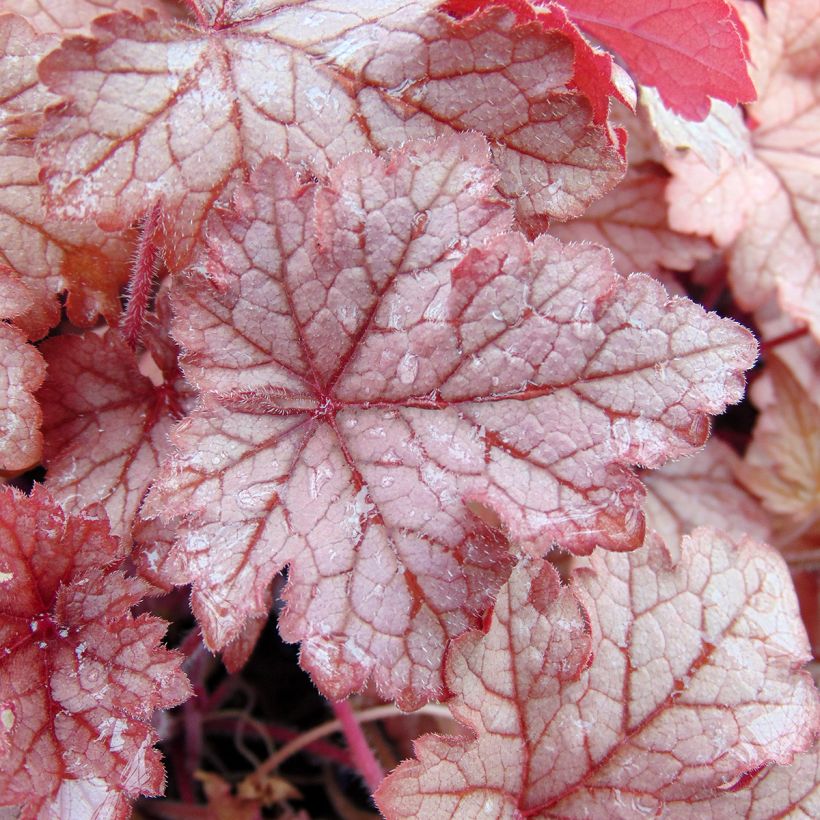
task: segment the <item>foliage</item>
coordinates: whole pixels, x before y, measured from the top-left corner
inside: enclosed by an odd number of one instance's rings
[[[0,471],[0,621],[0,813],[33,818],[297,817],[381,810],[388,817],[760,817],[816,815],[820,701],[806,665],[819,648],[820,477],[818,205],[820,28],[809,0],[655,0],[641,4],[592,0],[187,0],[6,0],[0,31]],[[381,720],[374,756],[360,724]],[[365,779],[368,795],[342,779],[351,769]],[[314,727],[329,700],[338,721]],[[322,737],[341,730],[350,753]]]

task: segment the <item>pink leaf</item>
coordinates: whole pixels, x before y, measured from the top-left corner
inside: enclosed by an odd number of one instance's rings
[[[522,220],[574,216],[616,183],[623,171],[620,136],[593,121],[593,106],[584,94],[566,91],[574,75],[574,44],[566,34],[516,22],[513,14],[497,8],[462,22],[432,12],[435,0],[387,0],[284,3],[268,0],[251,8],[235,4],[210,6],[210,27],[203,31],[186,25],[167,26],[150,13],[142,20],[124,13],[101,18],[92,26],[95,39],[71,38],[42,63],[41,77],[67,103],[50,111],[39,141],[52,210],[65,218],[94,219],[105,229],[123,228],[161,201],[164,214],[168,265],[179,269],[189,257],[211,207],[268,154],[296,163],[306,163],[319,175],[351,151],[392,147],[411,137],[429,137],[476,129],[493,139],[502,173],[500,191],[518,200]],[[132,105],[133,88],[139,88],[141,105]]]
[[[699,525],[712,526],[737,534],[745,533],[758,540],[767,540],[771,534],[771,524],[768,517],[761,509],[759,503],[735,478],[735,472],[740,468],[741,460],[729,446],[714,436],[699,453],[665,466],[644,476],[647,492],[646,507],[647,525],[661,536],[670,548]]]
[[[680,560],[675,566],[659,539],[651,539],[642,549],[624,555],[598,551],[575,576],[574,590],[561,587],[555,569],[541,560],[523,561],[500,592],[488,634],[473,631],[456,640],[447,653],[446,674],[454,717],[474,733],[474,739],[428,735],[415,743],[416,760],[404,762],[384,781],[375,798],[387,818],[464,816],[633,818],[662,815],[665,805],[711,797],[717,803],[721,787],[768,762],[789,763],[795,753],[808,749],[820,722],[820,703],[810,675],[794,669],[807,660],[807,643],[787,569],[774,550],[743,537],[737,539],[703,528],[683,540]]]
[[[669,816],[683,820],[723,820],[728,817],[734,820],[770,820],[774,818],[805,818],[809,820],[817,816],[820,808],[820,747],[815,746],[814,750],[795,756],[794,762],[788,766],[771,765],[750,778],[742,778],[738,788],[712,794],[701,800],[669,803]]]
[[[7,139],[0,140],[0,265],[13,269],[20,284],[31,292],[33,314],[17,321],[34,338],[40,336],[60,318],[56,295],[68,289],[67,309],[69,317],[75,324],[86,326],[94,324],[99,313],[113,323],[120,312],[119,291],[128,274],[128,245],[125,237],[107,234],[92,225],[68,224],[47,216],[41,204],[43,191],[30,139],[41,127],[43,107],[56,99],[38,82],[37,71],[40,60],[54,45],[53,38],[37,36],[28,23],[13,15],[1,15],[0,23],[0,128]]]
[[[552,226],[551,233],[564,241],[593,241],[605,246],[612,252],[617,270],[625,274],[635,271],[658,272],[662,268],[685,271],[691,269],[697,261],[709,258],[714,252],[714,245],[702,238],[677,232],[670,228],[667,218],[667,207],[664,195],[668,175],[657,166],[648,164],[643,166],[631,166],[625,179],[611,192],[590,206],[580,218]]]
[[[0,805],[22,803],[22,817],[63,816],[61,807],[86,803],[94,807],[122,805],[122,799],[162,792],[164,773],[150,721],[154,709],[176,705],[189,695],[188,682],[179,669],[181,658],[160,646],[166,624],[150,615],[133,618],[129,610],[145,594],[144,582],[127,578],[115,568],[123,553],[117,541],[109,534],[107,524],[90,513],[70,518],[40,487],[28,498],[6,487],[0,494],[0,518],[4,534],[0,542],[0,713],[2,724],[0,767]]]
[[[666,106],[691,120],[703,120],[709,112],[711,97],[733,104],[755,100],[755,89],[748,75],[746,63],[746,32],[733,6],[726,0],[645,0],[637,4],[631,0],[561,0],[575,23],[621,57],[638,82],[643,85],[656,87]]]
[[[613,62],[611,56],[602,50],[593,48],[570,21],[564,8],[557,4],[533,5],[525,0],[448,0],[442,6],[443,10],[457,17],[462,18],[496,5],[503,5],[511,9],[520,23],[535,21],[548,32],[560,31],[572,42],[574,54],[574,75],[569,85],[582,91],[592,103],[595,122],[604,124],[608,117],[611,97],[619,97],[620,93],[613,79]]]
[[[752,45],[754,61],[764,67],[758,79],[761,99],[747,110],[755,126],[751,131],[752,159],[745,162],[725,156],[718,170],[713,170],[691,156],[670,160],[669,165],[675,176],[668,189],[671,225],[676,229],[711,236],[721,245],[730,245],[730,277],[738,301],[745,309],[755,309],[764,304],[776,288],[782,308],[799,321],[808,322],[815,336],[820,337],[820,205],[817,166],[820,159],[820,57],[820,26],[806,26],[794,32],[791,16],[804,21],[814,7],[813,2],[787,3],[775,1],[767,4],[768,22],[764,24],[760,10],[752,4],[744,4],[746,19],[760,30]],[[813,44],[816,63],[808,63],[807,39]]]
[[[94,19],[114,11],[130,11],[136,14],[149,8],[157,11],[165,20],[180,16],[180,10],[173,5],[173,0],[4,0],[4,9],[23,15],[40,33],[57,33],[64,36],[74,33],[87,33]]]
[[[56,102],[58,98],[53,95],[38,81],[36,70],[42,56],[57,45],[56,38],[38,36],[34,29],[20,16],[0,13],[0,130],[0,134],[5,137],[10,133],[17,136],[26,131],[30,132],[39,125],[38,116],[48,104]]]
[[[765,377],[773,393],[773,400],[763,407],[755,425],[752,441],[741,464],[735,468],[740,481],[761,500],[766,509],[789,520],[792,524],[815,521],[820,507],[820,399],[807,390],[781,361],[773,357],[767,363]]]
[[[42,416],[40,408],[33,395],[44,379],[46,368],[41,354],[32,346],[27,343],[23,333],[7,324],[0,322],[0,471],[21,471],[39,462],[42,446],[42,436],[40,430]]]
[[[155,385],[138,370],[136,359],[116,331],[110,331],[103,337],[90,333],[83,335],[60,335],[43,343],[41,349],[48,365],[48,376],[38,395],[44,410],[44,460],[48,470],[46,486],[68,513],[78,512],[87,505],[98,502],[104,506],[113,532],[129,541],[131,525],[145,491],[167,449],[167,438],[174,421],[173,412],[178,400],[173,384]]]
[[[566,246],[547,236],[530,245],[520,234],[494,235],[510,217],[486,198],[495,179],[484,143],[476,136],[410,143],[385,161],[360,153],[337,165],[325,186],[301,185],[283,163],[268,161],[237,194],[236,212],[211,221],[207,281],[199,274],[182,279],[175,293],[176,335],[186,352],[184,372],[203,393],[203,404],[173,434],[179,451],[164,468],[147,501],[149,514],[184,517],[178,546],[194,586],[193,605],[209,646],[219,649],[236,636],[245,620],[264,611],[263,595],[273,575],[289,563],[288,607],[279,623],[286,640],[302,640],[302,662],[335,700],[362,686],[371,671],[383,693],[410,705],[439,692],[439,659],[446,638],[463,630],[503,578],[502,548],[483,535],[473,544],[475,521],[463,501],[476,502],[496,514],[513,537],[538,553],[557,541],[580,554],[594,548],[632,549],[643,539],[642,487],[626,465],[638,462],[654,466],[704,443],[708,416],[742,395],[742,370],[753,362],[756,348],[748,333],[682,299],[669,299],[661,286],[647,277],[618,278],[607,252],[594,246]],[[463,257],[452,243],[452,225],[475,247]]]

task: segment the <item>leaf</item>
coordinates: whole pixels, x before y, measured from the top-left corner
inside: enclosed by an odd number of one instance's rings
[[[642,476],[647,490],[645,509],[648,527],[656,531],[671,548],[698,526],[712,526],[736,534],[745,533],[756,540],[767,541],[772,532],[769,518],[760,508],[759,503],[734,476],[742,462],[729,445],[712,436],[702,451]]]
[[[797,755],[793,764],[789,766],[770,766],[751,778],[751,782],[742,782],[742,787],[711,796],[705,800],[682,804],[672,802],[669,814],[670,818],[690,818],[694,820],[722,820],[727,817],[749,820],[770,820],[774,818],[789,818],[793,820],[816,817],[820,808],[820,747],[816,746],[813,751]]]
[[[719,100],[712,100],[710,112],[703,121],[694,122],[674,113],[664,106],[655,88],[641,87],[640,92],[640,105],[666,153],[670,154],[682,150],[690,149],[712,170],[719,170],[722,152],[737,160],[748,161],[751,153],[749,131],[744,122],[743,112],[740,107],[731,105]]]
[[[116,11],[129,11],[136,14],[150,7],[165,19],[179,16],[179,11],[173,8],[172,3],[161,0],[4,0],[4,8],[23,16],[41,33],[57,33],[65,36],[74,33],[87,33],[93,20],[102,15]]]
[[[33,395],[44,379],[46,367],[41,354],[27,342],[24,334],[10,325],[0,322],[0,471],[14,472],[23,470],[39,462],[42,446],[42,436],[40,430],[42,416],[40,408]]]
[[[38,338],[60,319],[56,295],[68,289],[67,312],[71,321],[80,326],[92,326],[100,313],[111,323],[116,321],[120,311],[119,292],[128,275],[129,246],[127,236],[107,234],[92,225],[65,223],[47,216],[41,204],[43,190],[39,180],[39,168],[29,139],[41,126],[43,107],[56,99],[38,81],[37,68],[42,56],[54,46],[52,38],[38,36],[26,22],[12,14],[0,17],[0,61],[0,127],[10,132],[14,139],[0,139],[0,265],[13,269],[19,283],[30,291],[35,300],[31,309],[35,314],[18,322],[34,338]]]
[[[556,570],[540,559],[521,562],[499,594],[489,632],[473,631],[456,640],[447,653],[446,674],[453,716],[474,734],[474,739],[428,735],[415,743],[416,760],[403,762],[382,784],[374,797],[386,818],[455,816],[635,818],[663,814],[664,805],[717,796],[720,787],[769,762],[789,763],[794,754],[809,748],[820,723],[820,703],[810,675],[794,670],[807,660],[807,643],[788,573],[777,553],[765,545],[701,528],[680,544],[681,559],[676,565],[658,538],[628,555],[595,551],[587,567],[576,572],[573,588],[561,587]]]
[[[17,136],[39,125],[39,114],[48,104],[56,102],[58,98],[48,92],[37,79],[36,68],[42,56],[57,45],[55,38],[38,36],[34,29],[23,19],[15,15],[2,13],[0,17],[0,84],[0,136],[6,137],[10,134]]]
[[[675,177],[667,191],[670,204],[670,223],[678,230],[712,236],[721,246],[733,243],[730,252],[730,278],[737,301],[748,310],[762,306],[776,288],[783,309],[801,322],[808,322],[815,336],[820,335],[820,233],[820,200],[817,183],[820,161],[820,58],[815,68],[801,73],[794,68],[805,64],[805,51],[792,52],[803,40],[786,38],[790,30],[786,8],[802,20],[811,4],[772,2],[766,4],[771,17],[765,25],[758,9],[746,3],[746,19],[764,30],[752,45],[752,58],[766,68],[758,78],[761,99],[747,110],[756,127],[751,131],[753,158],[750,162],[737,161],[725,156],[717,173],[690,156],[669,161]],[[814,31],[814,51],[820,54],[820,33],[817,26],[800,32]]]
[[[89,805],[97,811],[143,794],[160,794],[165,777],[150,721],[155,708],[174,706],[189,697],[188,681],[179,669],[182,657],[161,647],[165,623],[149,615],[133,618],[128,610],[142,598],[146,584],[126,577],[116,568],[124,552],[108,531],[107,523],[91,512],[68,517],[43,489],[36,486],[30,498],[6,487],[0,493],[0,521],[5,535],[0,541],[0,713],[4,754],[0,756],[0,805],[22,804],[22,817],[75,816],[65,807]],[[125,816],[120,810],[108,816]],[[97,816],[88,810],[82,816]]]
[[[809,393],[779,360],[772,358],[767,364],[766,372],[773,389],[773,400],[764,406],[755,426],[752,441],[741,464],[736,467],[738,479],[761,500],[765,508],[771,512],[789,519],[792,525],[817,519],[820,508],[820,406],[815,396]]]
[[[146,514],[183,517],[178,548],[194,586],[193,605],[210,648],[220,648],[236,636],[245,620],[264,611],[263,595],[273,575],[289,564],[288,606],[279,625],[286,640],[302,640],[302,664],[335,700],[362,686],[371,672],[383,694],[414,705],[440,691],[439,658],[446,638],[464,630],[504,577],[503,549],[482,534],[473,546],[475,519],[463,502],[476,502],[497,515],[512,538],[541,553],[556,540],[580,554],[599,544],[612,549],[633,549],[643,538],[642,487],[626,465],[638,462],[654,466],[701,445],[708,432],[707,416],[742,395],[742,370],[754,361],[754,345],[747,332],[667,293],[649,277],[618,278],[604,249],[565,245],[547,236],[530,245],[520,234],[494,235],[510,217],[486,198],[495,179],[484,143],[477,137],[410,143],[386,160],[355,154],[333,169],[325,186],[302,186],[284,164],[268,161],[238,193],[235,212],[211,221],[206,269],[213,284],[194,274],[175,285],[176,337],[186,351],[184,373],[203,392],[203,404],[173,434],[179,452],[165,465],[146,502]],[[452,225],[458,225],[463,245],[478,244],[463,257],[452,243]]]
[[[44,461],[48,471],[46,487],[67,512],[74,513],[98,501],[105,508],[113,532],[129,542],[131,526],[146,489],[168,447],[168,437],[180,400],[173,385],[164,382],[156,386],[139,371],[136,359],[116,331],[110,330],[102,337],[92,333],[81,335],[61,335],[46,341],[40,346],[49,368],[46,380],[38,394],[43,409]]]
[[[604,51],[592,47],[570,20],[564,8],[559,4],[535,5],[523,0],[448,0],[442,4],[442,9],[456,18],[464,18],[488,8],[504,5],[513,11],[519,23],[536,22],[547,32],[559,31],[571,40],[574,53],[574,75],[568,85],[582,91],[592,103],[594,121],[601,124],[607,121],[610,105],[610,97],[622,98],[613,75],[613,62],[611,56]]]
[[[725,0],[646,0],[638,4],[627,0],[562,0],[562,4],[576,24],[618,55],[640,84],[656,88],[666,106],[690,120],[703,120],[710,111],[710,98],[725,100],[731,105],[755,100],[755,90],[746,67],[746,32],[733,6]]]
[[[566,91],[574,72],[574,42],[559,32],[517,24],[513,15],[497,7],[461,23],[432,12],[436,0],[333,0],[286,4],[270,0],[257,4],[209,4],[210,27],[203,31],[187,25],[168,26],[148,12],[144,20],[122,13],[95,21],[92,38],[71,38],[43,62],[40,74],[51,90],[66,98],[65,104],[50,110],[39,141],[50,208],[61,217],[96,220],[105,229],[121,229],[161,201],[165,217],[167,264],[178,270],[189,258],[209,211],[268,154],[309,166],[319,175],[352,151],[393,147],[408,139],[479,129],[492,139],[501,170],[500,191],[518,200],[521,220],[573,217],[617,182],[623,172],[621,136],[593,123],[591,105],[583,94]],[[489,105],[488,97],[505,103]]]
[[[624,180],[611,192],[590,206],[582,216],[569,222],[552,226],[551,233],[564,241],[590,241],[602,244],[612,252],[617,270],[625,274],[635,271],[658,272],[662,268],[673,270],[688,271],[700,260],[710,258],[714,252],[714,246],[702,238],[673,231],[668,224],[666,202],[664,196],[668,175],[658,166],[648,164],[641,166],[631,166]]]

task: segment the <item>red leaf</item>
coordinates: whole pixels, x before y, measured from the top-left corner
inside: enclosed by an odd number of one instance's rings
[[[115,568],[123,552],[103,521],[88,513],[70,518],[40,487],[28,498],[7,488],[0,492],[0,518],[4,534],[0,542],[0,711],[4,752],[0,757],[0,804],[22,804],[22,817],[53,816],[98,816],[89,812],[79,815],[61,813],[71,806],[91,805],[95,811],[123,805],[122,799],[162,792],[164,773],[150,721],[154,709],[176,705],[189,695],[188,683],[179,668],[182,658],[160,646],[166,624],[151,616],[132,617],[129,610],[145,594],[144,582],[127,578]]]
[[[691,120],[703,120],[709,112],[711,97],[733,104],[755,100],[755,90],[746,67],[746,31],[732,5],[725,0],[644,0],[638,4],[631,0],[561,0],[574,22],[620,56],[641,85],[656,87],[665,105]]]
[[[130,529],[143,495],[167,448],[167,438],[174,421],[172,409],[177,398],[173,384],[155,385],[139,371],[135,357],[116,331],[110,331],[103,337],[90,333],[83,335],[60,335],[43,343],[41,349],[48,365],[48,375],[38,395],[43,408],[44,460],[48,470],[46,487],[70,514],[99,501],[104,507],[111,523],[112,532],[130,541]]]
[[[681,543],[681,559],[675,566],[659,539],[630,554],[595,552],[587,567],[576,572],[574,592],[561,586],[554,568],[538,559],[521,563],[499,595],[492,626],[486,636],[476,630],[456,640],[447,653],[446,672],[453,715],[474,733],[474,739],[427,735],[414,745],[418,760],[404,762],[384,781],[375,798],[386,817],[621,817],[662,816],[665,806],[711,797],[717,807],[721,787],[768,762],[789,763],[795,753],[808,749],[820,724],[820,702],[809,674],[794,669],[807,660],[807,641],[786,567],[773,549],[742,537],[737,539],[703,528]],[[722,817],[734,816],[731,797]]]
[[[502,173],[500,191],[518,199],[522,220],[574,216],[615,184],[624,171],[619,136],[592,122],[592,105],[583,94],[566,91],[574,71],[574,45],[568,36],[536,26],[517,24],[512,13],[497,8],[460,23],[431,11],[435,0],[386,0],[283,3],[268,0],[252,7],[215,5],[208,30],[166,25],[149,13],[144,21],[124,13],[103,18],[93,24],[94,39],[72,38],[43,62],[40,75],[67,103],[50,111],[39,141],[51,206],[58,215],[78,219],[95,218],[103,228],[123,228],[161,201],[166,220],[166,256],[173,269],[186,263],[212,206],[267,155],[274,154],[295,163],[305,162],[319,175],[351,151],[392,147],[411,137],[428,137],[475,129],[492,138]],[[135,87],[140,89],[140,105],[132,105]]]
[[[473,546],[474,519],[462,501],[476,501],[493,511],[516,540],[541,553],[556,539],[575,552],[589,552],[597,543],[613,549],[632,549],[642,541],[641,486],[626,465],[637,462],[656,466],[703,443],[708,430],[707,416],[742,395],[742,370],[754,362],[754,343],[744,330],[666,292],[648,276],[620,280],[603,248],[564,245],[547,236],[530,245],[518,234],[491,235],[508,223],[503,211],[485,199],[495,179],[482,140],[464,137],[410,144],[384,161],[365,153],[351,156],[332,171],[326,186],[302,186],[282,163],[268,161],[237,195],[237,212],[212,220],[207,268],[214,284],[192,274],[175,290],[176,336],[187,351],[184,372],[203,393],[203,405],[174,432],[179,453],[165,466],[147,501],[150,513],[184,517],[178,546],[194,585],[193,604],[210,647],[220,648],[237,635],[245,620],[263,611],[263,595],[273,575],[289,563],[288,608],[279,623],[287,640],[303,640],[302,662],[335,699],[362,685],[372,670],[383,693],[410,705],[437,692],[442,642],[468,626],[468,613],[482,610],[504,570],[497,567],[499,548],[483,538]],[[464,242],[482,243],[462,258],[450,239],[455,224]]]
[[[39,405],[33,395],[44,379],[46,368],[42,357],[36,348],[28,344],[23,333],[7,324],[0,322],[0,471],[14,472],[26,469],[39,461],[42,447],[42,438],[40,427],[42,417]]]

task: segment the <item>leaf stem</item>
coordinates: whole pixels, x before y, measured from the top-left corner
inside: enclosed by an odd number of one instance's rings
[[[148,303],[160,260],[160,249],[155,239],[160,222],[161,212],[160,203],[157,201],[146,217],[141,228],[136,253],[133,264],[128,288],[126,312],[121,324],[124,338],[131,349],[135,351],[141,335]]]
[[[778,336],[772,339],[762,341],[760,346],[762,356],[781,345],[801,338],[808,334],[808,326],[803,326]]]
[[[260,777],[267,773],[275,770],[291,757],[317,740],[326,736],[343,730],[341,719],[337,719],[320,725],[300,735],[292,740],[261,764],[256,773]],[[375,720],[407,715],[392,704],[384,704],[364,710],[355,714],[355,719],[359,724]],[[410,714],[416,715],[421,714],[435,715],[439,717],[452,718],[448,707],[436,704],[430,704]]]
[[[361,775],[371,793],[375,792],[384,777],[384,772],[371,747],[362,729],[361,725],[348,700],[331,702],[333,710],[341,725],[348,746],[357,769]]]

